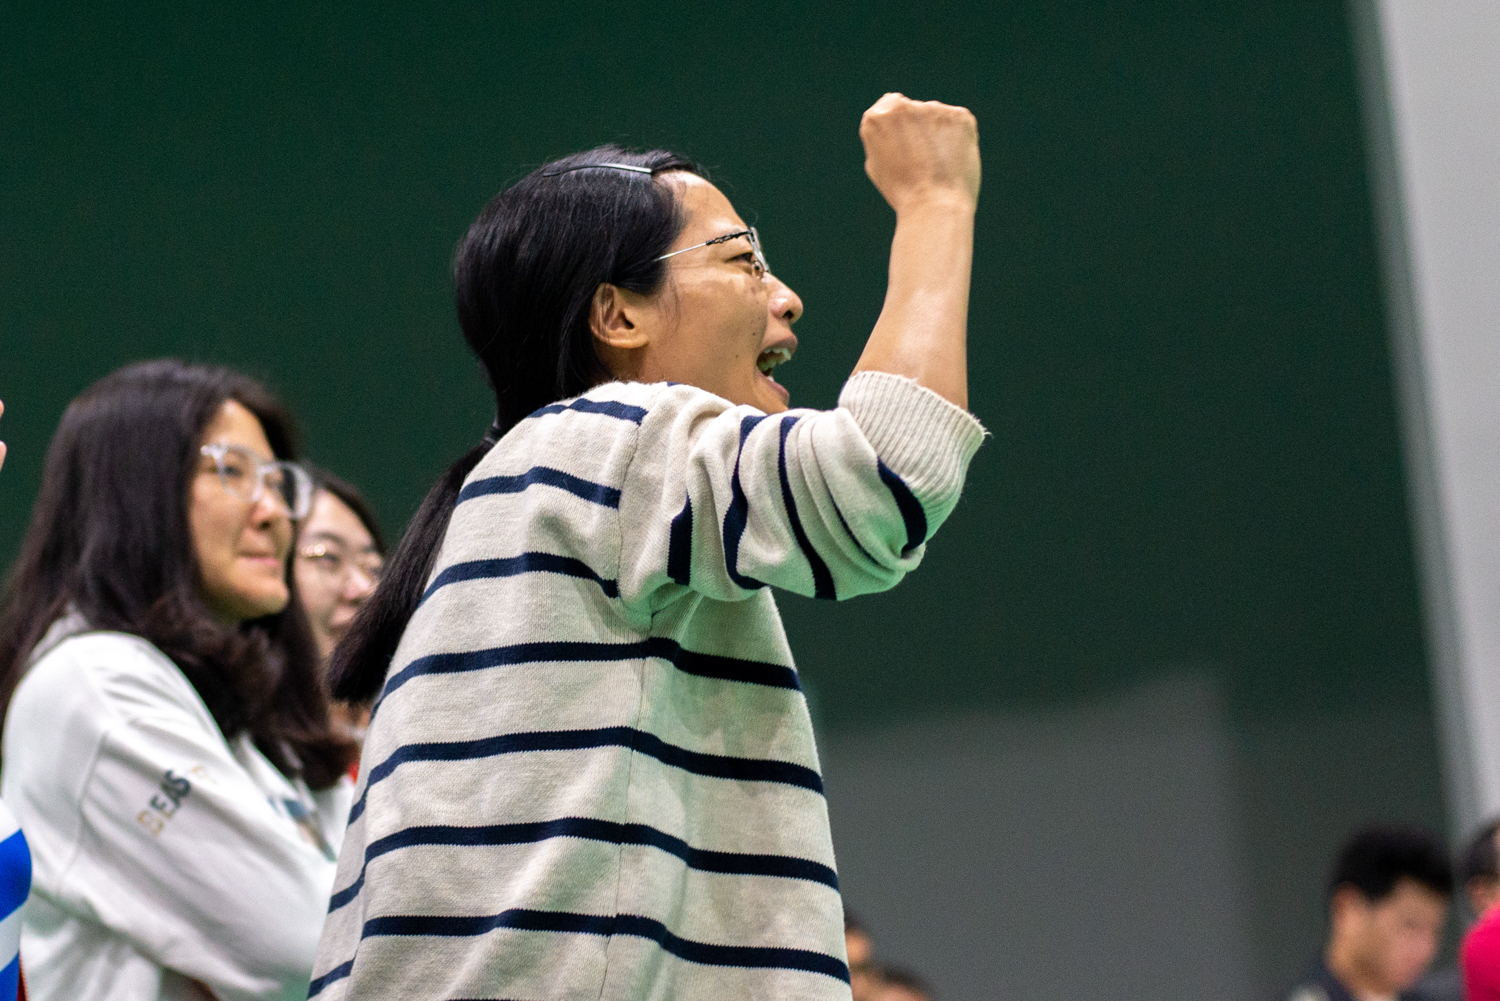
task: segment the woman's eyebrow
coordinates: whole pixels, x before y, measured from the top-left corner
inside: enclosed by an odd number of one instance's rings
[[[221,439],[214,441],[204,443],[213,446],[237,449],[249,453],[261,462],[272,462],[277,460],[274,455],[267,455],[263,453],[256,447],[241,443]]]
[[[744,237],[748,240],[749,233],[748,229],[741,229],[723,233],[704,242],[708,245],[717,246],[733,246],[733,241],[738,238]]]
[[[320,529],[315,531],[305,532],[301,537],[302,542],[318,541],[339,543],[342,547],[361,553],[375,553],[379,551],[372,540],[362,545],[357,545],[351,541],[349,537],[343,535],[334,530]]]

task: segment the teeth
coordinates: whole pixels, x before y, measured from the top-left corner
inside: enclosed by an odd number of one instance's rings
[[[769,375],[777,366],[785,363],[791,359],[793,351],[784,347],[774,347],[766,350],[757,358],[757,366],[762,373]]]

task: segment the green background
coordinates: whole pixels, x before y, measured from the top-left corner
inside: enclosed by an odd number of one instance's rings
[[[310,456],[365,488],[389,530],[400,527],[440,469],[478,438],[489,420],[488,393],[456,334],[447,270],[453,245],[488,197],[541,161],[604,141],[676,148],[706,162],[744,216],[759,225],[773,267],[807,302],[798,358],[780,373],[798,405],[830,406],[880,308],[892,215],[862,175],[858,114],[887,89],[969,106],[979,118],[985,166],[971,310],[971,407],[994,434],[974,463],[966,497],[913,578],[892,593],[834,607],[788,597],[782,607],[825,736],[973,711],[1025,713],[1108,695],[1184,669],[1209,675],[1228,708],[1246,867],[1256,978],[1265,991],[1291,974],[1317,947],[1322,869],[1348,827],[1371,817],[1442,824],[1442,800],[1349,27],[1343,4],[900,4],[880,0],[855,6],[792,4],[429,9],[400,16],[364,9],[0,6],[0,434],[12,449],[0,482],[0,560],[12,556],[35,491],[45,445],[68,398],[128,360],[170,354],[237,365],[267,380],[301,415]]]

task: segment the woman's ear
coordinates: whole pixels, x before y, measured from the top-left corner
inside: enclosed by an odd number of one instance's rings
[[[590,326],[601,350],[628,351],[646,346],[650,340],[650,318],[646,315],[650,311],[643,298],[611,284],[603,283],[595,290],[590,309]]]

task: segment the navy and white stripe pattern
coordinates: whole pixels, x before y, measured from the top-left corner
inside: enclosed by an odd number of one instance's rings
[[[310,996],[330,1001],[395,998],[849,998],[841,903],[818,761],[807,710],[770,587],[828,599],[888,589],[919,562],[927,538],[951,511],[983,431],[971,416],[907,379],[866,372],[849,380],[837,410],[767,416],[687,386],[611,384],[535,413],[502,438],[466,481],[427,590],[395,656],[373,718]]]
[[[22,908],[29,895],[32,875],[31,857],[25,838],[10,812],[0,803],[0,1000],[17,997],[20,974],[19,948],[21,929]]]

